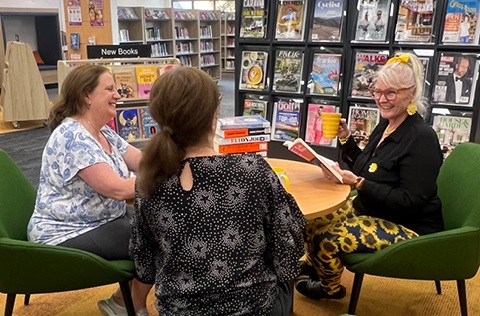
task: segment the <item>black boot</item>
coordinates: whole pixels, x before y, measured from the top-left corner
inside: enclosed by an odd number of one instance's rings
[[[346,295],[346,291],[345,287],[341,286],[340,290],[332,294],[329,294],[321,287],[319,282],[308,279],[309,280],[301,280],[296,282],[295,285],[296,290],[301,294],[311,299],[317,300],[324,299],[343,299]]]
[[[313,280],[318,281],[319,279],[314,267],[308,264],[307,262],[303,261],[300,266],[300,274],[294,279],[299,280],[309,278]]]

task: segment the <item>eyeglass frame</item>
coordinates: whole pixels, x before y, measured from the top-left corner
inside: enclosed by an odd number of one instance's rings
[[[390,88],[382,90],[378,90],[372,89],[369,90],[371,96],[374,100],[378,101],[381,99],[382,95],[384,96],[386,100],[391,101],[397,100],[396,99],[398,95],[398,92],[410,89],[415,87],[414,85],[406,88],[404,88],[396,89]],[[387,91],[395,92],[395,97],[393,98],[388,98],[385,93],[385,92],[389,92]],[[378,93],[379,93],[379,97],[377,98],[374,96]]]

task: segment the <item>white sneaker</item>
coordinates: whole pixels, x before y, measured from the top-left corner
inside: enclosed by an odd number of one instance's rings
[[[107,316],[128,316],[127,311],[125,307],[120,305],[115,301],[114,296],[113,294],[110,298],[103,300],[99,301],[98,303],[98,307],[102,315]]]

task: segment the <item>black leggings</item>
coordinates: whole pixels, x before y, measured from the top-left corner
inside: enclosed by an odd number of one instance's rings
[[[57,245],[61,246],[79,249],[87,251],[97,255],[107,260],[129,260],[130,258],[128,250],[131,233],[130,218],[130,213],[132,210],[127,207],[127,213],[122,217],[116,219],[90,231],[59,244]]]

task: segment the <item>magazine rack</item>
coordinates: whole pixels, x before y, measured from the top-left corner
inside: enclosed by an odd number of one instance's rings
[[[427,109],[424,118],[436,131],[447,153],[459,142],[470,141],[480,142],[480,128],[479,111],[480,89],[478,85],[480,22],[477,2],[456,0],[465,7],[475,3],[477,7],[471,8],[467,18],[465,12],[458,12],[449,5],[453,0],[418,1],[368,0],[346,1],[305,0],[297,1],[236,0],[236,7],[235,104],[235,115],[244,114],[244,105],[254,102],[266,105],[266,118],[273,123],[275,103],[279,98],[291,99],[299,103],[299,136],[305,140],[309,137],[308,132],[309,104],[322,104],[337,109],[349,121],[351,113],[375,112],[376,106],[368,91],[374,72],[370,67],[378,67],[397,51],[404,50],[414,51],[420,58],[425,67],[424,86]],[[278,69],[282,63],[294,64],[278,57],[278,52],[283,50],[290,51],[300,51],[303,55],[301,67],[296,73],[299,90],[288,91],[277,88]],[[257,52],[268,55],[263,73],[265,88],[245,87],[244,52]],[[324,79],[329,73],[313,59],[323,54],[338,58],[338,84],[336,93],[325,93],[312,86],[317,72]],[[458,60],[467,58],[468,62],[467,80],[468,92],[455,100],[448,97],[448,91],[453,89],[446,74],[454,72]],[[321,30],[325,30],[326,23],[321,24],[326,12],[337,11],[336,34],[327,38]],[[288,13],[297,10],[297,16],[302,9],[300,21],[303,25],[286,37],[284,28],[289,18]],[[312,147],[321,154],[335,160],[340,160],[339,151],[334,144],[325,145],[321,143]],[[278,141],[271,141],[268,154],[272,157],[295,159]],[[467,36],[461,37],[461,22],[469,23]],[[375,121],[365,121],[361,123],[371,130],[375,125]],[[364,129],[358,138],[364,137]],[[315,68],[323,68],[323,72]],[[305,5],[306,9],[298,8]]]

